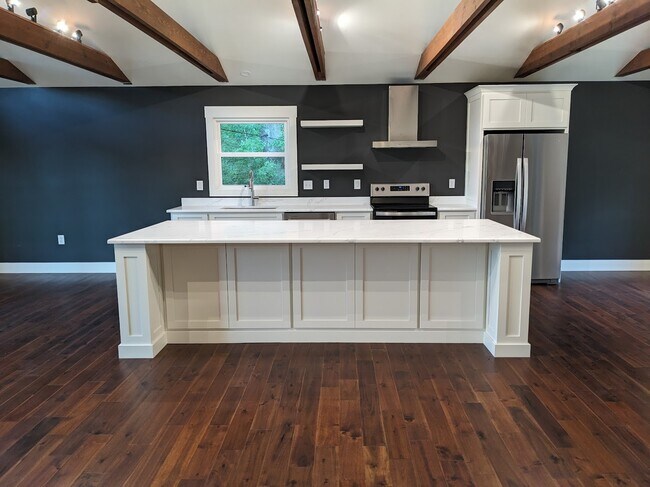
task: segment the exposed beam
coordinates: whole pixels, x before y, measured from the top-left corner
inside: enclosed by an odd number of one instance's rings
[[[228,81],[227,77],[220,62],[218,57],[171,17],[150,0],[88,0],[92,3],[98,3],[134,26],[183,58],[216,80],[222,82]]]
[[[326,79],[325,60],[325,54],[317,11],[316,0],[292,0],[292,3],[303,39],[316,80],[322,81]]]
[[[26,84],[35,84],[35,82],[21,71],[14,65],[9,61],[5,59],[0,59],[0,78],[2,78]]]
[[[557,62],[584,50],[634,27],[650,20],[650,0],[619,0],[587,18],[583,21],[565,30],[561,34],[554,37],[534,48],[515,76],[517,78],[526,77]]]
[[[640,52],[627,64],[616,74],[616,77],[623,77],[649,69],[650,69],[650,47]]]
[[[66,36],[61,35],[48,28],[38,24],[5,9],[0,9],[0,40],[16,45],[95,73],[123,83],[130,84],[129,80],[112,59],[102,52],[80,43]]]
[[[422,53],[414,79],[424,79],[453,52],[476,27],[481,24],[496,7],[500,4],[503,0],[462,0]]]

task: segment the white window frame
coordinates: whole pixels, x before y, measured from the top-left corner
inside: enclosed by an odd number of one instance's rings
[[[207,106],[204,108],[206,123],[209,185],[209,196],[242,196],[247,195],[243,185],[224,185],[222,179],[221,157],[237,156],[233,153],[222,153],[219,127],[220,123],[277,123],[282,122],[286,124],[285,135],[285,153],[246,153],[246,156],[273,157],[284,157],[285,169],[285,186],[261,185],[255,184],[255,190],[256,196],[298,196],[297,143],[296,127],[297,111],[297,106]]]

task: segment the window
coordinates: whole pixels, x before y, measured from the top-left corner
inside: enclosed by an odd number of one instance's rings
[[[208,147],[209,185],[211,196],[242,196],[250,194],[243,187],[248,184],[250,170],[254,172],[255,195],[264,196],[297,196],[296,118],[298,109],[294,106],[268,106],[266,107],[205,107],[205,111]]]

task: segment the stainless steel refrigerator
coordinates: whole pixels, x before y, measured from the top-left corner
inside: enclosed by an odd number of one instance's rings
[[[541,238],[541,243],[533,245],[532,282],[559,283],[562,249],[568,145],[568,135],[561,133],[500,133],[486,135],[484,139],[484,152],[482,202],[482,217],[496,221]]]

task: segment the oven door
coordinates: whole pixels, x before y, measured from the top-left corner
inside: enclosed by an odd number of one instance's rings
[[[438,219],[437,209],[417,210],[380,210],[378,209],[373,212],[373,218],[376,220],[402,220]]]

